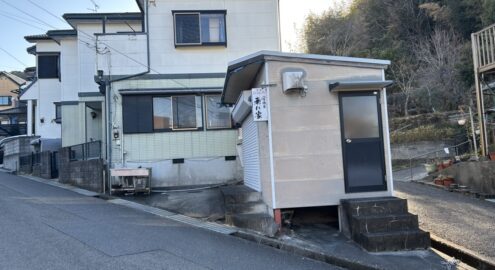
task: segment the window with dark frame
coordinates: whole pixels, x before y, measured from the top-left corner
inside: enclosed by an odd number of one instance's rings
[[[0,96],[0,106],[11,106],[12,104],[12,97],[10,96]]]
[[[205,95],[206,113],[206,125],[207,129],[223,129],[232,128],[231,112],[229,107],[221,103],[221,95]]]
[[[175,42],[175,46],[221,45],[227,45],[226,36],[226,10],[221,11],[173,11],[174,20]]]
[[[55,122],[57,123],[61,123],[62,119],[61,105],[58,103],[56,103],[55,106]]]
[[[231,120],[231,113],[229,108],[221,104],[221,95],[176,95],[172,96],[132,95],[128,96],[124,95],[122,103],[123,123],[124,134],[162,132],[185,131],[196,131],[201,130],[205,127],[210,130],[217,129],[228,129],[233,127]],[[205,117],[203,119],[203,113],[205,113]]]
[[[37,70],[38,78],[41,79],[55,79],[60,78],[60,65],[59,60],[60,58],[58,54],[41,54],[37,56],[38,61],[37,66]]]
[[[197,130],[203,127],[202,118],[202,105],[201,96],[191,95],[183,95],[179,96],[172,96],[164,97],[157,96],[153,97],[153,130],[158,131],[187,130]]]

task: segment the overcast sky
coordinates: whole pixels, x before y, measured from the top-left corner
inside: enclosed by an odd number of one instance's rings
[[[2,37],[0,41],[0,70],[24,70],[25,67],[34,66],[35,58],[27,53],[25,49],[31,45],[22,38],[27,35],[37,34],[41,34],[51,29],[66,29],[70,27],[59,18],[63,13],[70,13],[93,12],[89,9],[95,9],[91,0],[71,0],[67,1],[55,0],[0,0],[1,7],[0,12],[0,36]],[[320,13],[337,3],[346,0],[281,0],[281,17],[282,39],[283,50],[288,51],[297,51],[298,41],[298,33],[297,29],[301,29],[305,18],[310,12]],[[98,12],[137,12],[138,8],[134,0],[94,0],[99,5]],[[59,15],[58,19],[51,14]]]

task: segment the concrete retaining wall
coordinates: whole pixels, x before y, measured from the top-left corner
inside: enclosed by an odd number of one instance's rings
[[[89,190],[96,192],[103,192],[103,177],[104,165],[102,159],[96,159],[80,161],[70,161],[70,148],[61,148],[59,155],[59,182],[69,184]]]
[[[452,166],[441,171],[441,174],[446,175],[452,175],[454,178],[456,183],[467,186],[471,189],[475,190],[480,193],[484,194],[495,195],[495,161],[481,161],[479,162],[464,162],[455,164]]]

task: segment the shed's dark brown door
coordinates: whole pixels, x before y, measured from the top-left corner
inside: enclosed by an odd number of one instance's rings
[[[345,185],[347,193],[357,192],[378,191],[387,189],[385,177],[384,152],[380,104],[380,91],[367,91],[365,92],[342,92],[339,94],[341,127],[343,154]]]

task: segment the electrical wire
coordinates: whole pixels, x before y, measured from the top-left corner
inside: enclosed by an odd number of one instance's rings
[[[28,17],[33,18],[43,24],[51,28],[58,29],[58,28],[51,25],[36,17],[31,14],[28,13],[8,2],[4,0],[0,0],[0,1],[14,9],[22,13],[23,14],[27,15]]]
[[[39,27],[27,22],[23,21],[19,19],[6,14],[0,13],[0,16],[3,16],[10,19],[24,24],[40,30],[42,31],[46,31],[48,30]]]
[[[6,50],[1,47],[0,46],[0,50],[1,50],[14,59],[25,67],[28,67],[28,65],[27,65],[20,60],[16,57],[10,53]]]
[[[81,41],[82,43],[87,45],[90,48],[95,50],[97,54],[105,54],[104,50],[107,49],[113,51],[118,54],[132,61],[137,64],[147,68],[149,67],[150,71],[152,71],[157,74],[162,74],[147,64],[141,62],[116,49],[105,42],[99,41],[93,35],[89,34],[82,30],[76,29],[77,32],[82,34],[88,38],[96,43],[96,46],[89,45],[89,42]],[[48,10],[39,6],[32,1],[28,0],[28,2],[32,4],[46,12],[52,16],[54,16],[63,21],[63,20]],[[185,89],[189,89],[188,86],[175,79],[169,79],[172,81],[183,87]],[[98,44],[99,43],[107,47],[102,51],[99,51]],[[28,14],[11,4],[7,3],[8,5],[25,14]],[[50,25],[37,17],[31,16],[35,19],[41,22],[46,25]],[[0,0],[2,2],[6,3],[5,0]],[[79,34],[77,36],[79,41],[80,39]],[[55,27],[51,28],[59,29]]]

